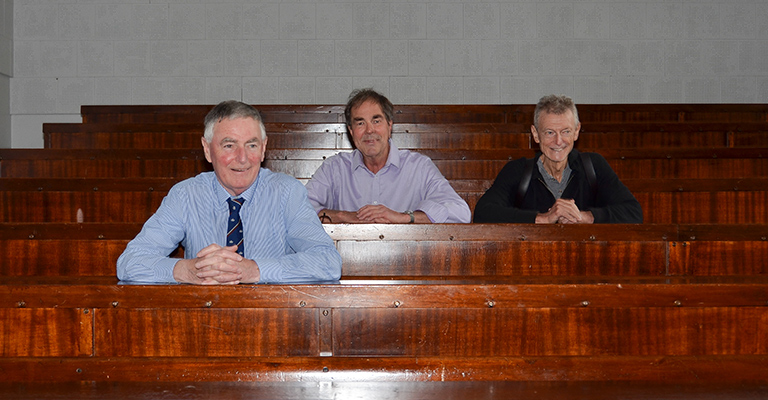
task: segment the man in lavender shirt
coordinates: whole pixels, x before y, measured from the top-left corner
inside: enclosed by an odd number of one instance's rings
[[[391,142],[394,107],[386,97],[371,89],[361,89],[352,92],[345,109],[346,122],[356,150],[350,152],[340,153],[325,160],[306,185],[310,202],[324,223],[470,223],[471,213],[467,204],[453,189],[431,160],[426,156],[406,150],[400,150]]]

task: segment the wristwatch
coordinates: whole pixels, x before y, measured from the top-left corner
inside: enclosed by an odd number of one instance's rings
[[[410,216],[410,221],[409,223],[413,224],[415,220],[414,213],[412,210],[408,210],[403,213],[406,214]]]

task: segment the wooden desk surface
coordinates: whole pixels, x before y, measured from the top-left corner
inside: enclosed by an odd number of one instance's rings
[[[276,399],[289,400],[361,399],[374,400],[394,399],[403,400],[436,400],[465,399],[481,400],[502,399],[571,400],[588,399],[592,400],[623,399],[648,400],[666,399],[687,400],[762,400],[768,397],[768,385],[763,383],[747,384],[697,384],[602,382],[511,382],[507,381],[455,382],[327,382],[290,382],[286,383],[258,382],[214,382],[204,383],[126,382],[68,383],[0,384],[0,395],[3,399],[28,400],[64,399],[101,400],[123,399],[138,400],[200,400],[204,399],[233,400],[249,399],[256,400]]]

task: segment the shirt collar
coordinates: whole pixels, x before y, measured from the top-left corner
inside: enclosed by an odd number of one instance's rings
[[[231,198],[241,198],[248,202],[253,198],[256,189],[265,171],[265,168],[260,168],[259,174],[253,184],[238,196],[234,197],[223,187],[213,172],[214,177],[212,184],[215,197],[217,204],[221,204],[226,203],[227,200]]]
[[[390,138],[388,141],[389,145],[389,153],[387,161],[382,171],[391,165],[400,168],[401,162],[400,156],[399,149],[395,146]],[[353,152],[352,163],[352,171],[356,170],[359,168],[369,169],[364,165],[362,153],[358,150],[356,148]]]

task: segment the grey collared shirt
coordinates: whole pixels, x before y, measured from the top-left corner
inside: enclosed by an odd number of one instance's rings
[[[560,182],[548,173],[544,167],[541,157],[540,157],[537,162],[538,169],[544,179],[544,183],[556,199],[560,199],[569,181],[572,171],[569,165],[567,163],[563,172],[561,181]]]

